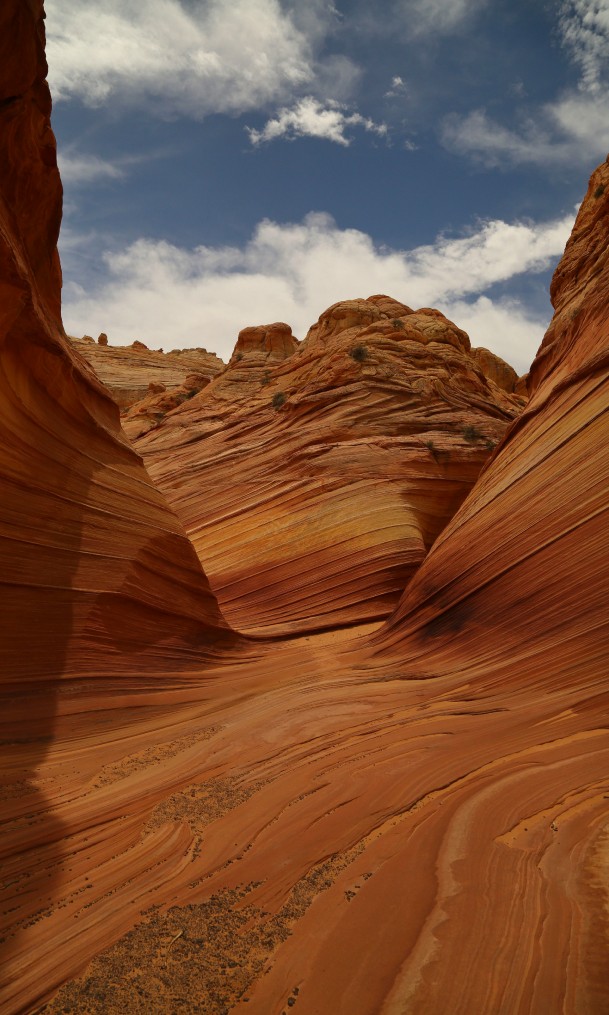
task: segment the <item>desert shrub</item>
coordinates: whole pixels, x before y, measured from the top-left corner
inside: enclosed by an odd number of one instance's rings
[[[274,408],[277,409],[281,408],[286,402],[286,396],[284,392],[278,390],[273,396],[271,401]]]
[[[351,349],[350,354],[353,360],[360,363],[366,361],[368,354],[366,347],[363,345],[357,345]]]
[[[198,389],[194,388],[193,389],[189,389],[187,393],[186,394],[186,398],[189,399],[193,398],[198,392]]]
[[[261,381],[262,385],[266,385],[270,383],[270,375],[268,371],[266,371],[262,376]]]
[[[474,425],[469,424],[464,427],[462,431],[463,436],[467,442],[474,443],[480,440],[484,439],[484,434]]]
[[[433,454],[434,454],[436,449],[434,444],[432,440],[426,440],[424,443],[425,447]]]
[[[594,198],[597,199],[601,197],[604,193],[606,188],[605,189],[605,185],[601,184],[596,189],[594,193]]]
[[[397,330],[404,330],[405,326],[403,321],[400,319],[393,319],[391,322],[392,326]]]
[[[485,441],[485,447],[489,450],[494,450],[496,446],[496,442],[489,438],[488,437]]]

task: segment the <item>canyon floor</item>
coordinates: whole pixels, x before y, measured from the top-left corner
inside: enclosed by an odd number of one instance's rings
[[[77,718],[58,716],[53,742],[29,793],[14,796],[16,818],[2,842],[15,855],[3,896],[18,905],[22,928],[5,942],[6,1011],[29,1010],[35,997],[74,976],[43,1009],[49,1012],[233,1011],[276,1012],[426,1012],[603,1011],[607,1008],[605,887],[609,744],[602,698],[581,717],[581,689],[567,681],[550,687],[510,681],[510,670],[480,678],[410,674],[400,661],[375,658],[369,647],[377,626],[248,646],[236,664],[181,676],[180,684],[158,677],[154,691],[138,684],[117,689],[111,706],[88,691]]]

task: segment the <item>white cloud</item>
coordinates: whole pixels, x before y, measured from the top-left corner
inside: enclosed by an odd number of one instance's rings
[[[137,338],[154,347],[207,346],[226,359],[232,351],[238,331],[246,325],[286,319],[300,338],[324,309],[336,301],[383,291],[413,306],[436,306],[468,329],[474,345],[487,345],[523,372],[527,368],[543,333],[543,324],[515,302],[493,302],[487,297],[470,302],[465,297],[480,296],[492,285],[523,273],[545,270],[562,251],[572,224],[572,217],[536,225],[496,221],[485,223],[470,235],[453,239],[440,236],[434,244],[403,251],[376,248],[370,236],[357,230],[340,230],[329,216],[317,212],[295,225],[263,221],[245,247],[181,249],[165,242],[141,239],[121,252],[105,254],[106,276],[102,285],[88,292],[68,282],[64,290],[64,322],[72,334],[107,332],[113,344],[129,343]]]
[[[497,168],[528,164],[549,167],[553,165],[580,165],[605,156],[609,145],[609,132],[607,128],[607,110],[609,103],[609,91],[592,95],[579,92],[568,93],[554,103],[549,103],[531,115],[522,118],[516,129],[509,129],[488,117],[484,110],[476,110],[464,116],[452,115],[444,119],[440,134],[443,144],[449,149],[472,158],[484,165]]]
[[[482,8],[486,6],[487,0],[399,0],[395,5],[395,15],[405,28],[408,35],[414,37],[429,35],[448,35],[458,30],[463,26]]]
[[[76,186],[96,183],[102,180],[119,179],[123,178],[125,174],[123,166],[117,163],[109,162],[94,154],[76,153],[59,150],[58,155],[58,163],[63,183]]]
[[[384,97],[387,98],[406,97],[408,94],[408,88],[401,76],[392,76],[391,85],[388,91],[384,93]]]
[[[55,100],[77,97],[92,106],[105,103],[142,105],[162,115],[184,114],[199,119],[212,112],[238,113],[288,98],[295,90],[311,83],[316,75],[315,50],[336,16],[329,0],[316,0],[314,18],[303,19],[283,9],[278,0],[211,0],[197,4],[182,0],[47,0],[47,47],[50,83]],[[346,69],[342,66],[336,70],[342,82]]]
[[[551,101],[522,114],[514,128],[508,128],[489,118],[484,110],[475,110],[465,116],[452,115],[444,119],[441,129],[441,138],[446,147],[491,167],[531,164],[541,166],[586,164],[605,155],[609,146],[607,111],[609,103],[609,85],[606,78],[609,65],[609,0],[564,0],[559,7],[558,30],[562,44],[581,71],[578,87],[564,92]]]
[[[377,123],[356,113],[349,113],[337,101],[323,104],[312,96],[307,96],[296,103],[293,108],[281,108],[275,117],[268,120],[261,131],[246,127],[252,144],[256,145],[283,137],[289,140],[306,136],[329,140],[344,146],[350,145],[350,138],[345,135],[345,129],[352,127],[360,127],[367,131],[383,136],[387,134],[387,125]]]
[[[443,312],[469,334],[474,346],[483,346],[495,352],[508,362],[521,374],[527,372],[542,339],[549,322],[541,319],[540,315],[529,310],[518,301],[511,298],[504,298],[493,300],[486,296],[479,296],[475,301],[455,300],[443,306]]]
[[[565,0],[561,5],[558,24],[563,44],[571,53],[573,61],[580,66],[582,75],[580,87],[591,92],[600,91],[603,87],[603,77],[606,77],[609,58],[609,0]]]

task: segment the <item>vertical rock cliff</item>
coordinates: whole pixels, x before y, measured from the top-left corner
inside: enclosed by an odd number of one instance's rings
[[[0,746],[2,841],[0,848],[0,1009],[4,1012],[31,1011],[62,977],[61,965],[71,953],[73,934],[63,922],[63,935],[50,946],[45,925],[37,938],[31,909],[51,911],[72,862],[67,857],[79,852],[76,813],[70,818],[57,815],[57,803],[73,794],[75,767],[56,763],[65,751],[100,761],[105,749],[116,750],[123,731],[137,727],[142,681],[151,688],[162,675],[171,683],[235,640],[225,624],[198,560],[179,523],[122,434],[117,406],[64,336],[60,315],[61,276],[56,246],[61,216],[62,191],[50,121],[51,100],[46,82],[43,0],[6,0],[0,6]],[[110,809],[94,819],[98,830],[113,828],[111,853],[122,850]],[[139,871],[151,865],[151,854],[141,856]],[[130,703],[133,710],[116,717],[120,704]],[[175,846],[167,842],[165,860]],[[89,777],[80,770],[76,783]]]
[[[2,534],[2,676],[4,681],[47,680],[83,673],[141,670],[165,659],[205,654],[226,627],[197,559],[179,523],[148,478],[140,460],[121,434],[117,409],[65,338],[60,319],[61,278],[56,246],[61,216],[61,185],[56,164],[55,142],[49,121],[51,102],[47,85],[42,2],[6,0],[0,13],[0,322],[0,523]]]
[[[441,535],[380,638],[385,647],[396,646],[412,660],[420,653],[420,665],[428,672],[431,658],[438,672],[457,665],[472,669],[496,664],[529,678],[534,669],[535,677],[580,681],[588,666],[596,673],[598,662],[609,649],[609,619],[606,608],[609,583],[607,564],[609,493],[609,459],[605,450],[609,404],[609,164],[603,163],[593,175],[550,291],[556,312],[529,374],[530,401],[477,483],[474,492]]]

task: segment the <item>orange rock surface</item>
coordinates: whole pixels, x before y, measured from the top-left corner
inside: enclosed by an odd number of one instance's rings
[[[167,416],[136,443],[155,482],[178,513],[196,549],[228,620],[236,629],[277,634],[365,621],[385,616],[437,536],[470,489],[486,459],[524,403],[493,384],[469,354],[469,338],[436,310],[415,312],[387,296],[339,303],[325,312],[300,345],[284,323],[245,329],[240,335],[228,368],[198,395]]]
[[[608,945],[609,738],[607,728],[609,469],[605,443],[609,395],[609,165],[597,169],[553,285],[556,315],[530,374],[531,402],[505,435],[468,497],[431,548],[388,623],[373,628],[220,646],[221,617],[180,527],[117,430],[117,409],[67,346],[60,327],[55,243],[60,189],[51,156],[39,3],[7,0],[0,11],[0,103],[0,160],[0,234],[2,554],[1,677],[2,827],[0,842],[0,1010],[8,1015],[30,1012],[176,1012],[329,1015],[549,1015],[605,1015],[609,1008]],[[320,367],[342,362],[340,324],[366,312],[374,364],[387,337],[372,307],[388,306],[375,299],[330,315],[310,334],[310,345],[270,368],[275,392],[318,347]],[[41,207],[17,199],[19,173]],[[245,355],[223,374],[227,392],[236,371],[247,371]],[[436,334],[442,319],[426,314],[422,325]],[[162,423],[189,411],[186,402]]]
[[[515,370],[500,357],[489,350],[482,347],[471,349],[472,357],[480,366],[486,376],[490,378],[501,388],[509,393],[513,393],[516,389],[518,381],[518,376]]]
[[[125,410],[149,396],[149,385],[163,385],[165,389],[177,390],[183,387],[188,376],[195,374],[211,379],[224,369],[224,362],[214,353],[209,353],[204,349],[173,350],[167,353],[159,350],[150,350],[143,343],[136,341],[130,346],[114,346],[107,343],[107,336],[105,342],[96,343],[88,336],[70,339],[73,345],[89,363],[97,376],[108,389],[121,410]]]
[[[121,415],[121,423],[124,431],[132,442],[157,426],[167,413],[172,411],[185,401],[193,397],[210,383],[210,378],[202,374],[195,373],[187,375],[182,384],[167,391],[163,384],[151,382],[148,387],[148,393],[142,398],[124,411]]]
[[[147,668],[145,660],[190,642],[198,648],[226,628],[196,557],[178,522],[121,432],[117,407],[65,339],[60,318],[60,274],[56,245],[61,213],[61,186],[56,166],[43,45],[42,3],[7,3],[2,6],[0,36],[23,44],[21,56],[0,61],[0,392],[0,517],[2,536],[2,673],[11,684],[25,679],[42,681],[86,673],[103,658],[111,672],[114,660],[122,657],[121,671],[130,656],[134,672]]]

